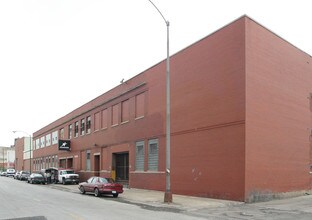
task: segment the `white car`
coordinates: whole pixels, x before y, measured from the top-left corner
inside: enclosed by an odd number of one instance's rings
[[[15,169],[7,169],[6,176],[8,177],[12,176],[13,178],[15,174]]]

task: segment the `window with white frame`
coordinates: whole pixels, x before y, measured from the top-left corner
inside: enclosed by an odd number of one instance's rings
[[[40,138],[41,146],[41,148],[45,147],[45,136],[44,136]]]
[[[35,144],[35,149],[39,149],[40,147],[40,139],[38,139],[40,138],[36,139]]]
[[[58,131],[54,131],[52,134],[52,145],[59,143],[58,142]]]
[[[46,146],[50,146],[51,144],[51,134],[49,134],[45,136],[46,142]]]

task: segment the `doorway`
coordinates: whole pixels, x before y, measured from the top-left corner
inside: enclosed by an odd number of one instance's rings
[[[73,169],[73,158],[68,158],[67,160],[67,164],[66,168]]]
[[[95,176],[99,176],[100,174],[100,155],[94,155],[94,174]]]
[[[113,169],[115,170],[116,174],[116,182],[118,182],[127,185],[129,180],[129,153],[127,152],[125,153],[114,153],[113,156]]]

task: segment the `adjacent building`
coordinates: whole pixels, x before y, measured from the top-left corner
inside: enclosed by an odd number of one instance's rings
[[[15,151],[14,147],[0,147],[0,170],[6,171],[9,168],[15,168],[15,163],[14,165],[15,159]]]
[[[311,158],[312,64],[311,56],[270,31],[247,16],[243,16],[226,26],[171,56],[171,188],[173,193],[251,202],[266,199],[270,199],[283,193],[307,191],[311,189],[311,176],[310,172]],[[52,167],[72,168],[80,174],[82,181],[93,175],[112,177],[130,187],[165,191],[165,178],[166,72],[166,62],[162,61],[143,72],[33,133],[33,170]]]
[[[15,162],[15,169],[19,171],[24,170],[28,171],[31,170],[32,161],[30,161],[32,158],[32,151],[31,153],[32,145],[32,138],[30,137],[23,137],[21,138],[16,138],[15,141],[14,145],[15,149],[15,157],[16,155]]]

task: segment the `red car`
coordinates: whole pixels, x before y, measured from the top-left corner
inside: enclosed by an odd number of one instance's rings
[[[95,193],[93,194],[97,197],[101,196],[101,194],[111,194],[116,198],[121,193],[123,193],[123,185],[119,184],[114,182],[114,180],[110,178],[106,178],[94,176],[90,178],[85,182],[80,183],[78,188],[82,194],[85,194],[87,192]]]

